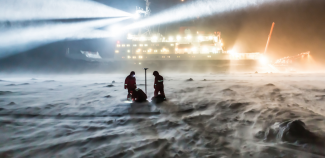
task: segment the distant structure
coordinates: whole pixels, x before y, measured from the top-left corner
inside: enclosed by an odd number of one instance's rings
[[[80,52],[78,52],[70,53],[69,47],[66,52],[66,56],[71,59],[80,60],[89,61],[93,62],[94,61],[101,61],[102,59],[102,58],[98,52],[93,52],[80,50]]]
[[[139,29],[138,34],[128,34],[127,37],[128,42],[123,42],[117,41],[116,45],[115,54],[115,60],[131,60],[135,61],[152,60],[259,60],[260,53],[240,53],[229,51],[224,51],[223,47],[223,43],[221,37],[221,32],[204,33],[205,31],[198,30],[194,27],[180,27],[179,34],[172,35],[165,37],[158,32],[153,33],[149,27]],[[136,7],[136,13],[135,18],[145,18],[149,17],[151,12],[150,8],[150,4],[149,0],[145,0],[146,4],[146,8],[144,11],[141,7]]]

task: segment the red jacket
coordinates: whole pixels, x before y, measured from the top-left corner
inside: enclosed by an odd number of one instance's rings
[[[126,77],[125,82],[125,87],[124,85],[125,89],[127,88],[128,89],[135,89],[136,87],[136,78],[129,75],[130,76]]]
[[[163,81],[163,77],[159,75],[158,75],[156,76],[155,77],[154,87],[156,88],[160,88],[164,86]]]

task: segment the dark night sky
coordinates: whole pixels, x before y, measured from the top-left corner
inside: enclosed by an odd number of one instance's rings
[[[313,58],[320,62],[325,62],[325,0],[293,0],[289,1],[283,0],[283,1],[257,7],[247,8],[233,12],[228,12],[192,20],[188,22],[179,22],[169,25],[166,29],[166,25],[161,25],[161,30],[177,30],[177,27],[190,23],[199,28],[214,31],[221,31],[225,46],[227,49],[235,48],[240,52],[263,52],[272,22],[275,22],[275,26],[268,52],[268,55],[274,59],[282,57],[296,54],[307,51],[311,51]],[[38,60],[59,58],[58,56],[62,55],[67,47],[86,50],[99,51],[103,57],[109,58],[113,56],[115,42],[119,38],[110,38],[106,39],[97,39],[73,41],[62,41],[50,44],[0,60],[3,62],[12,63],[10,60],[21,61],[27,59],[25,58]],[[143,0],[97,0],[97,2],[131,13],[135,12],[135,6],[139,6],[144,7],[145,4]],[[175,0],[151,0],[152,3],[151,7],[153,15],[164,10],[178,5],[182,5],[182,2]],[[184,3],[191,3],[189,1]]]

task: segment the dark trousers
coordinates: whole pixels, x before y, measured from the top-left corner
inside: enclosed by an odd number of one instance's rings
[[[164,88],[164,87],[157,86],[155,89],[154,94],[155,97],[159,95],[158,94],[160,91],[160,95],[164,97],[165,97]]]
[[[133,95],[129,94],[135,91],[135,88],[128,88],[128,92],[127,99],[132,98],[132,96]]]

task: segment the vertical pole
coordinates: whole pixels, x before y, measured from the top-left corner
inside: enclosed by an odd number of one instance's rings
[[[146,71],[148,68],[144,68],[145,72],[145,92],[147,95],[147,84]]]

